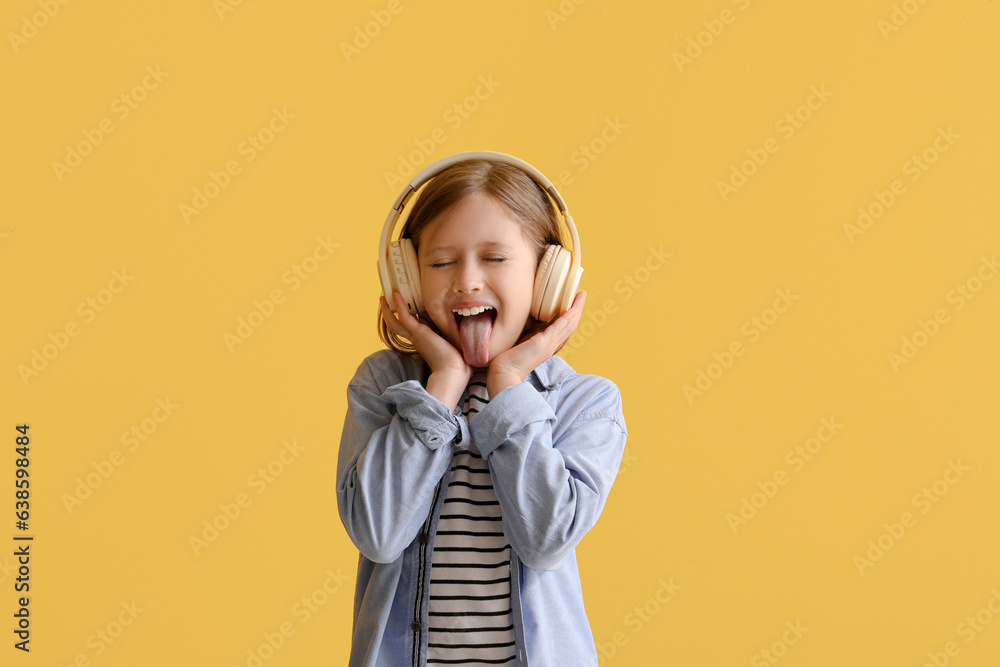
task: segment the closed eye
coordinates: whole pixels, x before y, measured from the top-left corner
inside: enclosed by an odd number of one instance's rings
[[[485,260],[490,262],[501,263],[506,261],[506,258],[484,258]],[[446,266],[454,263],[452,262],[448,262],[444,263],[437,263],[430,265],[434,268],[438,268]]]

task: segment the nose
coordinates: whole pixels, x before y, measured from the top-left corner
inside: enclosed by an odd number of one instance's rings
[[[483,274],[476,261],[459,260],[453,279],[453,288],[456,293],[470,293],[478,291],[482,288],[483,282]]]

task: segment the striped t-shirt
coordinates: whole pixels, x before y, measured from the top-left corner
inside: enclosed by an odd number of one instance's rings
[[[450,479],[433,544],[430,592],[427,665],[500,665],[515,662],[516,654],[511,612],[510,547],[502,531],[501,510],[491,479],[487,462],[481,457],[474,443],[469,443],[469,449],[458,450],[453,454]],[[470,420],[489,400],[486,388],[487,371],[474,372],[462,400],[462,413]]]

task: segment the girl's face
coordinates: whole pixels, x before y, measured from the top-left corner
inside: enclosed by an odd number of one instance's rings
[[[521,226],[500,204],[486,195],[476,194],[459,202],[429,223],[420,234],[418,261],[424,306],[439,331],[459,352],[463,352],[462,338],[454,309],[483,305],[492,306],[496,313],[488,345],[488,359],[465,356],[466,363],[477,368],[485,367],[497,355],[512,347],[523,332],[529,316],[537,260],[533,249],[524,238]]]

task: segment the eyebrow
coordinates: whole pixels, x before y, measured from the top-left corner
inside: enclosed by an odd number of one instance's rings
[[[482,243],[477,247],[482,248],[496,248],[508,250],[512,250],[512,246],[496,241],[487,241]],[[452,246],[436,246],[425,251],[428,253],[442,251],[450,251],[456,249]]]

